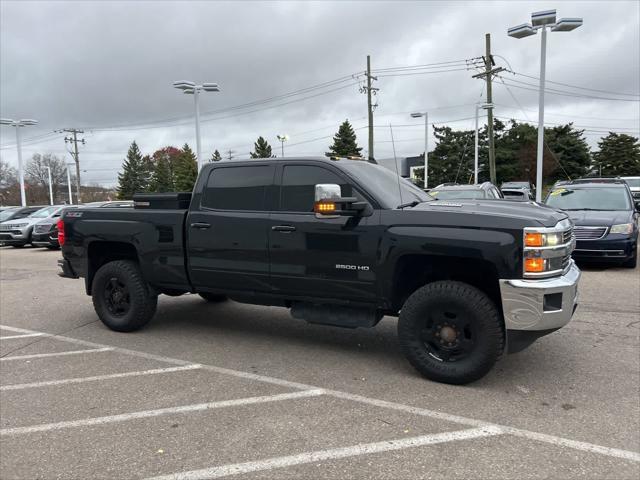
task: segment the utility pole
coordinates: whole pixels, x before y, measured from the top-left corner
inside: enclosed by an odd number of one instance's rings
[[[487,105],[488,121],[489,159],[490,180],[493,184],[497,183],[496,175],[495,156],[495,146],[493,130],[493,114],[492,91],[492,79],[493,75],[504,70],[504,67],[492,68],[495,64],[491,55],[491,43],[490,34],[485,34],[485,55],[484,59],[485,67],[485,71],[479,74],[473,75],[473,78],[484,78],[486,82],[487,96]]]
[[[374,161],[374,142],[373,109],[378,105],[372,105],[372,93],[374,96],[379,89],[372,86],[372,80],[377,80],[377,78],[371,75],[370,55],[367,55],[367,69],[366,71],[367,83],[366,87],[362,87],[360,91],[366,91],[367,95],[368,119],[368,159],[370,162]]]
[[[77,204],[81,204],[81,192],[80,188],[81,184],[80,175],[79,156],[78,151],[78,142],[84,144],[86,140],[77,138],[77,134],[81,134],[85,131],[78,129],[72,128],[68,128],[61,131],[70,133],[74,136],[64,138],[65,143],[73,143],[73,147],[74,151],[70,152],[75,161],[76,169],[76,188]]]
[[[233,153],[235,153],[235,151],[230,149],[226,152],[228,155],[228,160],[231,161],[233,157]]]

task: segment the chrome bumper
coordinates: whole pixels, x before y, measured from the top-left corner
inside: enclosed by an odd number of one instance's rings
[[[577,305],[578,294],[577,290],[581,272],[572,259],[571,264],[567,272],[562,276],[548,279],[532,280],[514,280],[508,279],[499,281],[506,330],[524,330],[529,331],[552,330],[560,328],[569,322]]]

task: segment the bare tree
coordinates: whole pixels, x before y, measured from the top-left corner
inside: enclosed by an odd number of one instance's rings
[[[9,187],[17,183],[17,172],[15,168],[11,166],[8,162],[0,159],[0,188],[4,189]]]
[[[66,192],[66,167],[63,159],[61,159],[52,154],[34,154],[27,164],[25,170],[25,180],[36,190],[46,192],[47,198],[49,183],[47,166],[51,169],[52,188],[55,199],[63,196]]]

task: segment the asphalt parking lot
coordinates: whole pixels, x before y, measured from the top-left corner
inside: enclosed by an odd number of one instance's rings
[[[591,478],[636,479],[640,477],[640,269],[584,267],[580,291],[580,306],[572,322],[562,330],[544,338],[522,353],[505,357],[487,377],[469,386],[449,386],[423,380],[399,353],[393,318],[385,319],[374,329],[349,330],[311,325],[292,318],[285,309],[227,303],[210,306],[197,296],[161,297],[156,318],[142,331],[124,335],[107,330],[98,320],[81,282],[57,277],[58,251],[0,248],[0,477],[4,479],[62,478],[215,478],[229,476],[248,478]]]

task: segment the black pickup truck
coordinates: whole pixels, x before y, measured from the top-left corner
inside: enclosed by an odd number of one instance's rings
[[[137,195],[134,209],[85,209],[66,212],[59,223],[59,242],[62,246],[61,277],[82,278],[99,317],[110,329],[126,332],[142,328],[155,314],[158,294],[174,295],[197,293],[206,301],[217,302],[230,298],[238,302],[289,307],[293,316],[314,323],[353,328],[375,326],[384,315],[397,316],[400,347],[412,365],[428,379],[460,385],[483,377],[503,353],[520,351],[537,338],[568,324],[575,309],[580,272],[570,257],[575,242],[567,215],[545,206],[504,200],[439,201],[385,168],[365,161],[320,157],[221,162],[204,166],[192,193]]]

